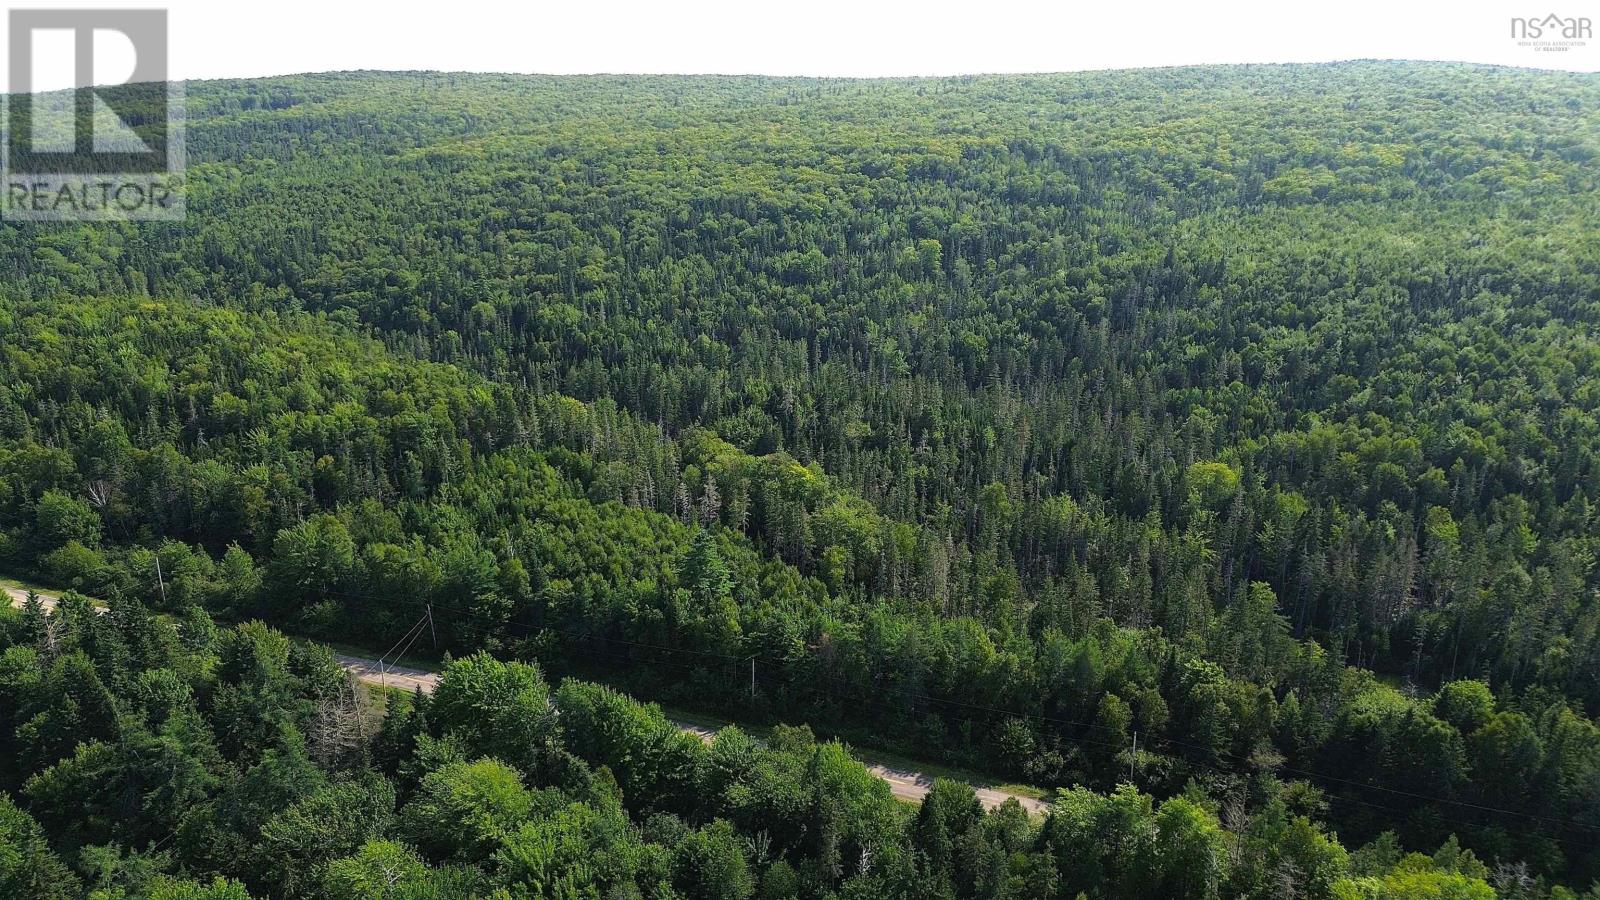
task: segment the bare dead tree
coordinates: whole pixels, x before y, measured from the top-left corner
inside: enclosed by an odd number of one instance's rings
[[[1490,879],[1500,897],[1510,900],[1520,900],[1534,895],[1535,881],[1526,862],[1518,861],[1513,863],[1502,861],[1496,867]]]
[[[1298,900],[1306,896],[1304,872],[1292,861],[1284,858],[1274,867],[1270,877],[1273,883],[1273,896],[1285,900]]]
[[[718,520],[721,510],[721,499],[716,480],[708,469],[704,477],[700,515],[701,524],[708,528]]]
[[[366,744],[374,716],[367,690],[348,673],[339,681],[338,689],[319,699],[308,730],[308,748],[314,759],[326,766],[331,767],[348,760],[349,756]]]
[[[113,489],[111,483],[105,480],[96,480],[89,483],[86,490],[88,498],[92,505],[99,509],[104,510],[110,502]]]
[[[29,590],[24,601],[23,609],[24,617],[37,628],[37,639],[40,665],[45,668],[49,667],[61,653],[61,643],[65,635],[60,618],[44,606],[42,599],[36,592]]]

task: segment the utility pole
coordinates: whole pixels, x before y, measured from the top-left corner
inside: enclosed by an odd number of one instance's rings
[[[1130,755],[1129,778],[1130,784],[1134,780],[1136,760],[1138,751],[1137,738],[1137,731],[1134,731],[1132,738],[1132,749]]]
[[[755,654],[750,659],[750,694],[753,701],[756,694],[756,673]]]
[[[155,565],[162,606],[166,607],[166,596],[164,584],[164,579],[162,574],[159,553],[155,555]]]
[[[380,677],[380,683],[387,689],[387,672],[390,667],[389,658],[393,656],[397,664],[400,660],[420,636],[422,628],[425,623],[432,627],[431,604],[427,606],[425,617],[420,617],[395,643],[386,653],[377,660]]]
[[[428,621],[431,639],[434,649],[438,648],[437,638],[431,606],[431,603],[426,604],[426,613]]]

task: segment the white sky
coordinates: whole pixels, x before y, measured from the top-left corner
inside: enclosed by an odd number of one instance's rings
[[[1537,52],[1511,37],[1511,17],[1588,16],[1600,24],[1600,5],[1591,0],[1448,0],[1441,2],[1350,0],[1329,3],[1102,0],[1098,2],[995,0],[892,2],[838,0],[774,3],[757,0],[537,0],[521,3],[336,0],[174,0],[167,2],[12,0],[13,7],[167,7],[170,11],[172,75],[190,78],[247,77],[341,69],[423,69],[539,73],[739,73],[864,76],[1056,71],[1210,63],[1320,61],[1360,58],[1455,60],[1591,72],[1600,71],[1600,39],[1568,52]]]

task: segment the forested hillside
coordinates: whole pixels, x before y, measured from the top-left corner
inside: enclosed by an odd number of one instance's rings
[[[1600,874],[1600,194],[1600,77],[1453,65],[1363,63],[903,81],[345,74],[189,85],[190,217],[181,225],[14,225],[0,229],[0,569],[180,616],[265,620],[297,634],[389,647],[432,609],[440,649],[479,651],[761,721],[800,722],[1067,792],[1047,823],[993,824],[1013,884],[946,842],[883,836],[845,863],[725,806],[678,807],[628,780],[631,757],[580,731],[552,741],[617,780],[598,794],[535,761],[470,744],[462,759],[500,756],[526,783],[608,816],[614,786],[634,819],[606,819],[612,835],[668,855],[703,826],[748,868],[715,896],[930,893],[954,896],[1472,896],[1480,876],[1510,898],[1589,888]],[[113,841],[142,854],[155,837],[108,826],[86,839],[30,785],[92,731],[43,751],[18,715],[11,799],[80,875],[95,865],[75,844]],[[1088,858],[1103,816],[1133,822],[1149,815],[1205,819],[1206,839],[1160,850],[1197,880],[1151,885],[1162,870],[1113,840],[1097,868],[1029,862]],[[260,896],[330,895],[319,868],[291,886],[227,864],[220,844],[149,863],[164,875],[238,878]],[[329,783],[367,784],[387,764],[402,797],[449,761],[390,746],[332,766]],[[484,863],[378,822],[360,833],[433,863]],[[152,657],[134,668],[178,669],[214,730],[215,668]],[[17,631],[9,679],[49,677],[38,635]],[[239,743],[207,768],[224,792],[257,762]],[[97,661],[118,720],[134,715],[133,681]],[[641,893],[714,894],[647,867]],[[1382,886],[1398,865],[1421,881],[1451,872],[1464,886]],[[523,890],[483,866],[460,891]],[[782,857],[795,883],[757,877]]]

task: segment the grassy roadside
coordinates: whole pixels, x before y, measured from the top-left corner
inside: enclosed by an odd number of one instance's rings
[[[850,752],[865,763],[881,765],[889,768],[914,770],[936,778],[947,778],[968,783],[976,787],[993,789],[1023,797],[1044,801],[1050,797],[1050,791],[1031,785],[1005,782],[969,769],[915,760],[892,753],[859,746],[847,742]]]
[[[365,683],[361,686],[366,689],[369,705],[375,715],[380,718],[386,715],[392,706],[396,704],[410,704],[412,693],[402,688]]]
[[[284,631],[297,639],[320,644],[342,654],[369,659],[377,659],[382,650],[376,649],[347,642],[307,637]],[[437,657],[429,657],[409,653],[384,659],[389,666],[398,666],[428,671],[437,671],[442,668],[442,661]]]
[[[54,588],[34,582],[8,576],[0,576],[0,589],[11,589],[56,595],[62,594],[62,589]]]

